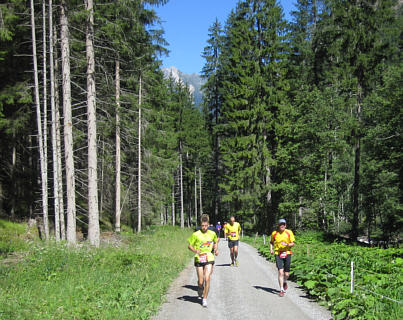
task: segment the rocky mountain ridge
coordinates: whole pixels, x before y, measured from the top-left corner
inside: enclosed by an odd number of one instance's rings
[[[189,87],[190,92],[194,95],[194,102],[196,106],[200,106],[203,100],[202,92],[201,88],[204,83],[204,81],[199,74],[195,73],[189,74],[184,73],[179,70],[174,66],[170,66],[172,67],[162,69],[163,74],[167,78],[171,76],[175,81],[175,82],[179,82],[186,83]]]

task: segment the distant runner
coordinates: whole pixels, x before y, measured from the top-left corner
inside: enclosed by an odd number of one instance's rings
[[[276,261],[276,265],[278,269],[278,280],[280,287],[280,297],[283,297],[288,287],[287,281],[289,277],[290,268],[291,264],[291,257],[292,253],[291,249],[295,244],[295,237],[292,231],[286,228],[286,219],[279,219],[278,224],[278,229],[272,232],[271,237],[270,246],[270,250],[271,254],[275,254]],[[274,245],[274,251],[272,250]]]
[[[211,276],[213,272],[214,258],[212,251],[214,248],[215,255],[218,256],[218,241],[216,233],[208,229],[209,225],[209,216],[204,213],[201,217],[201,230],[195,231],[188,240],[189,245],[188,246],[189,250],[195,253],[194,262],[196,269],[198,280],[198,294],[199,298],[203,298],[202,303],[203,307],[207,307],[207,297],[209,292]]]
[[[219,230],[215,227],[212,225],[214,224],[210,224],[208,228],[208,230],[210,230],[216,233],[217,237],[217,242],[216,240],[217,247],[219,242],[220,242],[220,239]],[[215,250],[214,246],[212,252],[214,255]]]
[[[220,232],[222,228],[221,224],[220,223],[219,221],[216,226],[217,227],[215,227],[218,232],[218,238],[220,236]]]
[[[237,222],[235,222],[235,217],[231,215],[230,222],[225,225],[225,227],[224,231],[225,235],[228,239],[228,247],[230,248],[231,266],[235,266],[233,265],[239,266],[239,263],[237,259],[238,255],[239,239],[241,228],[240,224]]]
[[[227,241],[227,236],[225,232],[225,227],[226,229],[227,222],[224,222],[223,226],[224,234],[224,240]]]

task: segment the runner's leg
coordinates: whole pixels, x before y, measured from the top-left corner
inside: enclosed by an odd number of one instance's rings
[[[233,248],[234,252],[234,260],[237,260],[238,254],[238,246],[234,246]]]
[[[204,279],[204,272],[203,267],[196,267],[196,269],[198,280],[198,292],[202,292],[203,291]]]
[[[206,300],[209,292],[211,276],[213,271],[213,266],[212,264],[208,264],[204,266],[204,276],[205,284],[204,288],[203,297]]]
[[[278,279],[280,287],[280,291],[283,290],[284,278],[284,269],[278,269]]]
[[[233,265],[234,261],[234,247],[231,247],[230,250],[230,255],[232,263]]]
[[[289,272],[284,272],[284,277],[283,286],[286,284],[289,277]],[[285,288],[284,288],[285,290],[287,289]]]
[[[290,268],[291,262],[291,255],[288,255],[285,260],[284,263],[284,290],[286,290],[288,288],[287,281],[289,277]]]

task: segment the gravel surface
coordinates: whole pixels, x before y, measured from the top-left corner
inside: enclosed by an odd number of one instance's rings
[[[244,243],[240,242],[239,253],[239,267],[230,267],[229,251],[226,241],[221,240],[219,247],[219,255],[216,260],[211,281],[210,293],[208,297],[208,308],[202,308],[201,301],[197,297],[197,278],[192,262],[173,283],[167,295],[166,302],[161,307],[159,312],[153,320],[202,320],[210,319],[219,320],[278,319],[285,320],[289,319],[296,320],[314,319],[323,320],[332,319],[330,312],[308,298],[304,292],[295,283],[289,282],[289,287],[284,298],[278,296],[277,270],[274,264],[269,262],[258,254],[256,249]]]

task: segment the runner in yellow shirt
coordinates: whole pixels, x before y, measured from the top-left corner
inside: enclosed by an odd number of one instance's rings
[[[203,307],[207,307],[207,297],[209,292],[211,275],[212,275],[214,262],[213,247],[216,257],[218,254],[218,245],[217,236],[215,232],[208,229],[209,225],[209,216],[204,213],[201,217],[201,229],[193,233],[191,237],[188,240],[188,249],[195,253],[194,262],[196,269],[198,280],[198,294],[199,298],[203,298],[202,303]]]
[[[225,235],[228,239],[228,246],[230,250],[231,264],[231,266],[235,266],[233,265],[239,266],[239,263],[237,259],[238,255],[239,240],[240,236],[241,227],[239,223],[235,221],[235,217],[231,215],[230,222],[225,225],[224,231]]]
[[[291,262],[291,257],[292,253],[291,249],[295,244],[295,237],[292,231],[286,228],[286,219],[280,219],[278,223],[278,229],[272,232],[271,237],[270,246],[270,250],[271,254],[275,254],[276,261],[276,265],[278,269],[278,279],[280,287],[280,291],[279,295],[283,297],[288,287],[287,281],[289,277],[290,268]]]

